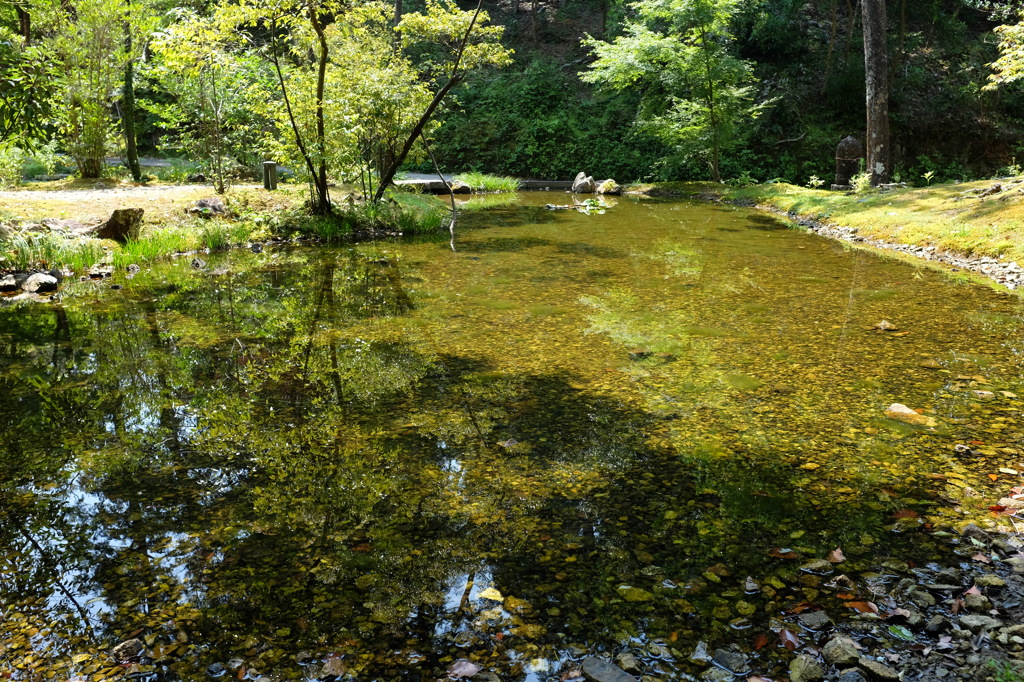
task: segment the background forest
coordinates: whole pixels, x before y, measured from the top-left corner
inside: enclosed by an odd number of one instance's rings
[[[153,155],[183,158],[179,180],[198,170],[218,185],[254,173],[263,159],[274,158],[316,185],[329,179],[361,183],[368,197],[397,168],[433,171],[424,138],[441,168],[540,178],[569,178],[581,170],[626,181],[709,179],[719,169],[722,179],[763,182],[778,178],[798,184],[831,179],[836,142],[849,133],[864,139],[864,66],[861,9],[858,0],[666,0],[623,3],[612,0],[485,1],[481,9],[423,0],[398,0],[396,4],[281,1],[271,3],[147,0],[23,0],[0,4],[0,180],[52,174],[63,162],[85,178],[113,172],[103,159]],[[963,0],[891,0],[887,3],[893,179],[917,183],[985,177],[1014,166],[1023,155],[1024,101],[1020,87],[984,90],[999,52],[996,27],[1018,21],[1016,7]],[[731,128],[710,139],[707,117],[689,104],[700,94],[663,76],[703,64],[669,56],[699,43],[696,31],[705,37],[701,55],[716,49],[716,94],[732,97]],[[140,180],[142,171],[128,162],[126,171]],[[714,143],[714,163],[706,151]]]

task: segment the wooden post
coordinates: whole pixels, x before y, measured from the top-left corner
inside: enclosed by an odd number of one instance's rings
[[[277,190],[277,163],[274,161],[265,161],[263,164],[263,185],[266,190]]]

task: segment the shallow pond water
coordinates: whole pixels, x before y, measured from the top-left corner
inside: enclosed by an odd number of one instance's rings
[[[872,570],[890,558],[920,564],[946,555],[942,527],[1000,498],[1019,478],[998,469],[1022,470],[1023,312],[1020,298],[808,235],[754,211],[699,203],[621,201],[601,215],[543,209],[569,197],[533,194],[517,205],[462,217],[454,253],[446,240],[226,253],[198,271],[185,258],[124,278],[66,286],[60,303],[0,308],[0,674],[11,679],[151,680],[351,678],[364,680],[435,679],[479,669],[507,680],[562,680],[590,653],[633,653],[652,679],[682,679],[703,669],[687,660],[696,643],[737,644],[754,670],[776,672],[790,654],[764,639],[810,602],[830,608],[837,598],[803,563],[841,547],[847,572]],[[922,410],[937,426],[914,427],[884,416],[892,402]],[[106,652],[131,637],[146,646],[140,661],[119,666]]]

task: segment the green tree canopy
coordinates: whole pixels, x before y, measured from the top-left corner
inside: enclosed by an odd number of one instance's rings
[[[737,143],[741,136],[740,123],[758,114],[759,107],[753,104],[752,86],[754,81],[749,64],[735,56],[733,48],[736,41],[730,25],[741,4],[736,0],[641,0],[631,5],[635,17],[625,23],[624,34],[609,42],[589,37],[585,42],[597,57],[589,71],[581,75],[584,81],[599,84],[614,90],[639,89],[644,93],[637,119],[637,125],[669,143],[683,156],[698,156],[707,160],[714,181],[721,182],[720,163],[721,153]]]
[[[999,38],[999,58],[990,65],[993,71],[989,76],[989,82],[985,89],[992,90],[1003,84],[1016,81],[1024,77],[1024,19],[1020,23],[997,26],[994,31]]]

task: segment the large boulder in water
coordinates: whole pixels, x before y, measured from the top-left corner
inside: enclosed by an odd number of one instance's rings
[[[21,289],[28,293],[36,293],[40,294],[54,291],[58,288],[59,282],[58,278],[52,274],[44,273],[36,273],[27,277],[21,285]]]
[[[591,194],[595,192],[596,188],[596,184],[593,177],[587,176],[584,172],[580,172],[576,177],[573,184],[572,191],[574,193],[584,193]]]

